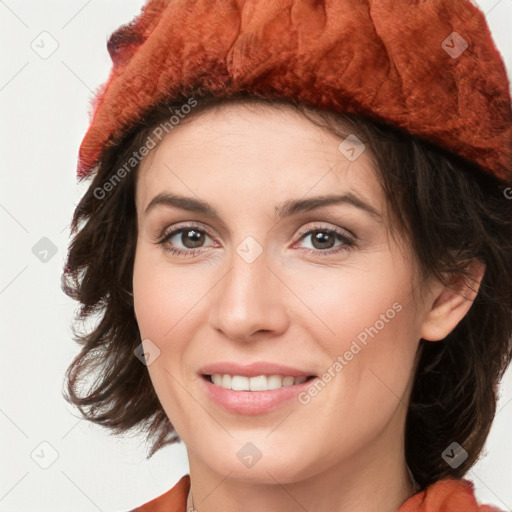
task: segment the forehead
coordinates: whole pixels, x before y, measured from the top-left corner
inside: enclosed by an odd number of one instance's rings
[[[378,208],[382,207],[384,199],[377,182],[373,160],[368,147],[355,159],[348,159],[344,139],[314,124],[300,113],[289,107],[279,107],[269,104],[226,103],[200,112],[187,118],[168,133],[156,149],[143,159],[137,177],[137,203],[140,208],[148,204],[152,197],[163,190],[194,194],[215,202],[215,197],[221,198],[221,202],[229,201],[233,194],[246,196],[252,205],[261,202],[285,200],[290,196],[296,197],[354,191],[364,196]]]

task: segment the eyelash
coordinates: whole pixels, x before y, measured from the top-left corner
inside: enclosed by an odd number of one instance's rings
[[[309,254],[325,256],[351,250],[356,246],[355,240],[347,236],[344,231],[334,228],[329,228],[320,225],[316,225],[300,234],[299,241],[302,240],[318,231],[330,234],[335,234],[337,239],[344,243],[343,245],[325,250],[315,249],[301,249]],[[167,233],[163,233],[157,240],[157,244],[163,245],[165,250],[179,256],[187,256],[194,257],[204,251],[201,249],[179,249],[165,244],[173,237],[179,233],[192,229],[208,235],[211,239],[215,238],[202,226],[195,223],[191,223],[175,229]]]

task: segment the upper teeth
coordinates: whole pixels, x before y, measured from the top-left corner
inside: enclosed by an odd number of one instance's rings
[[[308,377],[304,376],[297,377],[275,375],[267,376],[263,375],[252,377],[224,374],[213,374],[211,376],[213,383],[226,389],[252,391],[263,391],[277,389],[285,386],[289,386],[299,384],[307,380]]]

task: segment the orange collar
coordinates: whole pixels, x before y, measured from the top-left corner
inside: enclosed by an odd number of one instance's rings
[[[412,496],[399,508],[397,512],[503,512],[496,508],[488,505],[479,505],[475,499],[473,483],[465,479],[458,479],[446,478],[438,481]]]

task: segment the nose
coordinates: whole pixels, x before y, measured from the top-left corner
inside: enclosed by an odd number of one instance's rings
[[[231,339],[239,341],[253,341],[261,336],[268,337],[274,337],[286,331],[289,321],[288,310],[286,301],[290,298],[285,285],[279,278],[273,267],[271,260],[264,250],[254,261],[248,262],[236,252],[233,253],[230,268],[218,284],[216,293],[212,295],[210,318],[210,323],[213,328]]]

